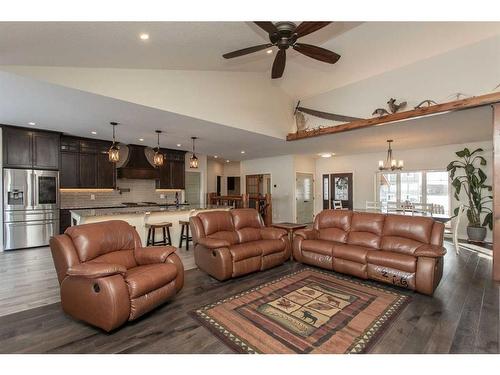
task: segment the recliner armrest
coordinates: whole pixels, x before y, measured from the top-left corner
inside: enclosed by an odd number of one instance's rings
[[[262,239],[267,240],[278,240],[286,236],[287,236],[287,232],[285,230],[277,228],[267,227],[261,229],[261,235]]]
[[[230,246],[230,244],[227,240],[219,239],[204,237],[198,239],[198,243],[207,248],[210,249],[226,248]]]
[[[92,279],[110,276],[119,274],[123,276],[126,275],[127,270],[124,266],[116,264],[102,263],[83,263],[70,267],[66,272],[66,276],[77,277],[82,277]]]
[[[446,250],[443,246],[431,245],[425,245],[418,247],[415,252],[414,255],[418,257],[433,257],[435,258],[443,256],[446,254]]]
[[[167,258],[177,250],[174,246],[162,246],[159,247],[136,248],[134,251],[134,256],[138,264],[140,265],[157,264],[166,262]]]
[[[301,229],[294,232],[295,237],[296,236],[299,236],[306,240],[312,240],[317,239],[318,235],[317,231],[313,229]]]

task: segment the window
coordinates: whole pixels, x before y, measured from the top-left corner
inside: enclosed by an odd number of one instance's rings
[[[378,189],[377,187],[378,200],[381,202],[410,202],[416,204],[436,204],[442,206],[445,214],[450,214],[450,202],[449,179],[447,171],[406,171],[404,172],[381,172],[377,173]]]

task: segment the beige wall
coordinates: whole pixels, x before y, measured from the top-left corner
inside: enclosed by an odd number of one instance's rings
[[[221,187],[221,195],[227,195],[227,177],[239,177],[241,173],[240,161],[228,162],[211,159],[207,160],[207,193],[216,192],[216,182],[217,176],[222,176]]]

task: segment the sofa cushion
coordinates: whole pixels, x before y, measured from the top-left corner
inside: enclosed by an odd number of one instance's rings
[[[375,249],[379,249],[385,219],[385,215],[369,213],[356,213],[353,214],[351,221],[351,228],[348,236],[347,243]]]
[[[261,229],[259,228],[246,227],[240,229],[236,231],[238,238],[238,243],[242,243],[261,240]]]
[[[335,259],[339,258],[363,264],[367,263],[366,259],[367,253],[373,251],[378,251],[371,249],[354,245],[335,245],[333,248],[333,255]]]
[[[237,244],[239,241],[238,235],[236,232],[232,231],[221,231],[210,234],[206,237],[210,238],[227,241],[230,245]]]
[[[423,243],[428,244],[430,243],[432,230],[434,222],[433,218],[412,216],[394,215],[387,215],[384,225],[383,236],[398,237],[409,239]]]
[[[346,232],[350,229],[352,211],[342,210],[324,210],[316,216],[314,223],[314,229],[319,230],[327,228],[336,228]]]
[[[237,244],[230,247],[229,250],[231,254],[233,262],[237,262],[246,259],[262,255],[262,249],[253,242],[246,242],[248,243]]]
[[[402,237],[385,236],[382,239],[380,248],[383,250],[403,254],[409,255],[413,255],[418,248],[423,245],[422,243],[414,240]]]
[[[260,228],[264,226],[260,215],[256,209],[249,208],[247,209],[239,209],[230,211],[232,216],[235,230],[239,230],[243,228]]]
[[[262,256],[266,256],[275,253],[281,252],[285,250],[285,242],[281,240],[261,240],[253,242],[256,246],[260,248],[262,253]]]
[[[367,253],[367,261],[368,263],[391,268],[394,269],[412,273],[416,272],[416,268],[417,258],[413,256],[387,251],[371,251]]]
[[[139,266],[129,269],[125,278],[129,290],[130,298],[136,298],[157,289],[162,287],[175,279],[177,275],[177,269],[172,263],[164,263],[160,264],[155,264]]]
[[[198,217],[201,221],[204,229],[205,235],[208,236],[214,233],[224,231],[234,231],[233,219],[231,213],[227,211],[211,211],[207,212],[202,212],[198,213]]]
[[[346,243],[348,235],[348,233],[341,229],[337,228],[324,228],[326,229],[321,229],[318,231],[319,235],[318,236],[320,240],[328,241],[333,242]]]
[[[332,254],[333,248],[336,243],[331,241],[319,240],[303,240],[301,244],[301,249],[304,251],[308,251],[324,255],[332,256]]]

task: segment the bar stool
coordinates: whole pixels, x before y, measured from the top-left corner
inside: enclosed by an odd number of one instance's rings
[[[180,220],[179,223],[181,226],[181,232],[180,239],[179,248],[182,248],[183,242],[183,240],[186,240],[186,249],[188,252],[189,248],[189,241],[192,241],[192,238],[189,233],[189,221]]]
[[[170,232],[170,227],[172,227],[172,222],[164,222],[162,223],[156,223],[152,224],[146,223],[146,228],[148,228],[147,246],[163,246],[172,245],[171,237]],[[161,229],[163,236],[162,240],[158,241],[155,240],[155,229]]]

